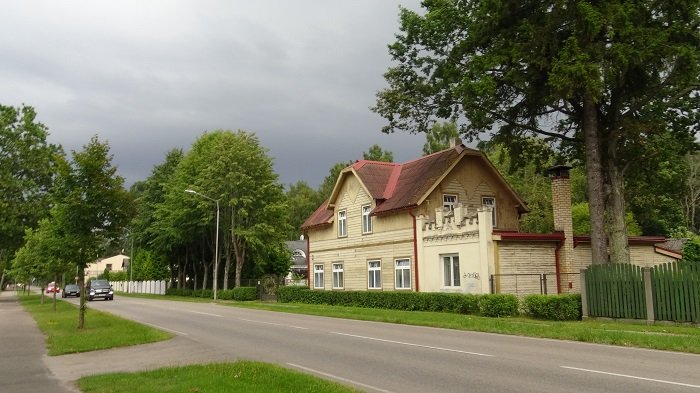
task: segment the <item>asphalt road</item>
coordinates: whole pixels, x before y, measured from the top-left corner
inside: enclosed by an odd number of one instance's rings
[[[115,301],[94,301],[90,306],[174,333],[239,359],[249,359],[270,362],[356,387],[369,392],[567,392],[681,392],[700,391],[700,355],[696,355],[553,340],[339,319],[244,309],[219,305],[117,297]]]

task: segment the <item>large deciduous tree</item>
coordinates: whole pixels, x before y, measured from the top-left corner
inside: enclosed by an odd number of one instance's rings
[[[449,148],[451,140],[458,137],[459,133],[455,122],[449,121],[451,122],[444,122],[443,124],[435,123],[427,133],[426,131],[426,142],[423,147],[423,154],[427,155]]]
[[[53,182],[58,161],[63,155],[61,147],[47,142],[48,128],[36,120],[36,112],[32,107],[24,106],[17,108],[0,105],[0,213],[0,275],[0,291],[4,284],[4,269],[17,250],[24,243],[25,229],[35,227],[40,219],[46,216],[49,208],[48,192]]]
[[[459,131],[468,138],[476,138],[481,133],[495,131],[495,137],[502,142],[517,144],[524,136],[534,134],[559,143],[562,150],[577,154],[585,160],[590,211],[592,254],[594,264],[608,261],[604,224],[606,205],[608,210],[611,261],[623,262],[629,258],[625,225],[624,176],[628,167],[640,158],[633,155],[634,147],[643,145],[657,132],[672,132],[683,138],[696,132],[699,82],[700,41],[698,37],[698,0],[684,2],[558,1],[507,0],[477,1],[427,0],[422,3],[427,10],[424,15],[405,9],[401,10],[401,31],[389,50],[397,64],[384,75],[390,87],[379,92],[375,110],[390,122],[383,131],[427,132],[435,118],[462,120]]]

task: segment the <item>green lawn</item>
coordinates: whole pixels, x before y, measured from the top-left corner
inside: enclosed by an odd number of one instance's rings
[[[234,363],[227,363],[165,368],[152,371],[136,373],[118,373],[84,377],[78,380],[77,385],[85,393],[194,393],[243,392],[247,393],[288,392],[315,392],[334,393],[359,392],[354,389],[335,383],[273,365],[257,362],[241,361]]]
[[[23,306],[35,319],[40,329],[47,337],[48,355],[58,355],[148,343],[165,340],[171,338],[171,334],[106,313],[91,309],[87,310],[85,316],[85,327],[81,330],[77,329],[78,323],[78,309],[75,305],[61,300],[57,301],[57,311],[53,312],[52,297],[46,297],[43,305],[40,301],[40,295],[19,295],[18,297]]]

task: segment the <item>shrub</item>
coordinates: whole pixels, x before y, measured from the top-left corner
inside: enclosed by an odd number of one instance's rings
[[[581,319],[581,298],[580,294],[563,294],[561,295],[529,295],[524,298],[523,303],[525,313],[533,318],[551,320],[577,320]]]
[[[489,295],[483,295],[480,297],[478,302],[479,312],[482,316],[493,317],[509,317],[518,315],[519,303],[518,299],[515,295],[509,294],[491,294]]]

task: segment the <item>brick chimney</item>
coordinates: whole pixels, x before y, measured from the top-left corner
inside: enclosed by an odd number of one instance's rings
[[[569,174],[570,166],[562,165],[558,165],[548,169],[550,174],[552,191],[552,201],[554,225],[555,231],[560,231],[564,233],[564,242],[559,251],[560,292],[564,293],[569,292],[571,288],[575,285],[577,281],[575,276],[568,273],[575,273],[574,248],[570,177]]]

